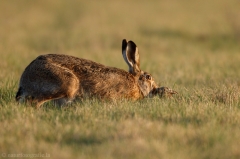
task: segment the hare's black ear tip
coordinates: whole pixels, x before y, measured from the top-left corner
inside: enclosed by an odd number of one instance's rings
[[[122,40],[122,45],[127,45],[127,40],[125,39]]]
[[[137,47],[135,43],[132,41],[128,41],[128,43],[132,48],[136,48]]]
[[[128,40],[124,39],[122,41],[122,50],[125,50],[127,46],[127,41]]]

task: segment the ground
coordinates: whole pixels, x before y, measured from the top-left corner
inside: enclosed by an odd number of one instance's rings
[[[55,0],[49,1],[23,1],[0,1],[0,8],[0,110],[0,155],[4,158],[16,156],[62,158],[157,158],[206,158],[240,158],[239,144],[240,140],[240,47],[240,2],[236,0],[212,0],[194,1],[184,0],[180,2],[176,0],[168,1],[138,1],[134,0],[126,1],[59,1]],[[19,105],[15,102],[15,98],[21,74],[27,65],[40,54],[53,53],[61,53],[89,59],[103,64],[127,70],[128,68],[121,55],[121,42],[124,38],[134,41],[139,48],[140,53],[141,69],[152,74],[158,85],[171,87],[180,93],[171,99],[161,99],[157,98],[147,99],[135,102],[130,101],[102,102],[93,99],[80,102],[68,107],[58,108],[49,103],[37,110],[25,105]]]

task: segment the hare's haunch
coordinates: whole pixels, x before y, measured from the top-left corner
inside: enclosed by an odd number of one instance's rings
[[[36,107],[40,107],[45,101],[54,100],[59,105],[63,105],[73,100],[77,97],[79,98],[90,97],[96,97],[102,99],[119,99],[124,98],[136,100],[146,97],[151,97],[155,95],[159,95],[162,96],[166,94],[168,95],[175,94],[176,92],[166,87],[158,87],[154,81],[151,75],[145,72],[140,69],[140,59],[138,49],[136,45],[133,41],[126,41],[125,38],[122,42],[122,54],[125,61],[129,67],[129,72],[118,68],[110,67],[88,60],[71,56],[58,54],[53,54],[41,55],[29,64],[24,71],[21,77],[18,91],[16,95],[16,100],[19,102],[25,101],[35,105]]]

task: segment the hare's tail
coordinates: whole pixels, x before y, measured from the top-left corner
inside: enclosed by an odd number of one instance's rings
[[[18,90],[18,91],[15,98],[17,102],[18,100],[19,102],[19,100],[21,97],[23,93],[23,90],[21,86]]]

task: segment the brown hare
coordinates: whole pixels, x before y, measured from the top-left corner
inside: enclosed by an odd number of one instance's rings
[[[71,56],[58,54],[53,54],[41,55],[31,62],[24,71],[21,77],[18,91],[16,95],[16,101],[20,102],[24,101],[29,102],[39,108],[44,102],[52,100],[54,101],[59,105],[63,105],[73,100],[77,97],[79,98],[88,97],[96,97],[102,99],[119,99],[123,98],[135,100],[156,95],[163,96],[165,95],[170,96],[177,93],[176,92],[166,87],[158,87],[154,81],[151,75],[145,72],[140,69],[140,59],[138,49],[136,45],[133,41],[127,41],[125,38],[122,42],[122,54],[125,61],[129,67],[129,72],[123,70],[118,68],[110,67],[88,60]]]

